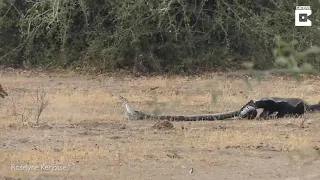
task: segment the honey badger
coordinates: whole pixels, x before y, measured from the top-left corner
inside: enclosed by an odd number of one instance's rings
[[[303,100],[299,98],[282,98],[278,97],[264,98],[259,99],[255,101],[251,100],[246,104],[239,110],[222,113],[210,114],[188,115],[155,115],[147,114],[141,111],[137,111],[131,108],[131,107],[126,99],[120,96],[120,99],[124,102],[126,109],[126,117],[130,120],[158,119],[159,120],[182,121],[194,121],[205,120],[209,121],[220,120],[224,120],[229,119],[235,117],[249,119],[253,119],[257,117],[257,109],[263,109],[263,112],[259,115],[259,119],[277,118],[281,118],[287,116],[297,117],[302,115],[308,112],[320,111],[320,104],[309,105]]]
[[[291,116],[295,117],[300,116],[306,113],[306,112],[310,112],[319,111],[320,109],[320,104],[318,104],[310,105],[303,100],[299,98],[288,98],[273,97],[269,98],[265,98],[259,99],[255,101],[251,100],[246,105],[241,108],[239,112],[239,116],[243,118],[252,119],[256,117],[257,115],[257,109],[263,109],[263,111],[259,116],[259,118],[266,119],[270,117],[281,118],[287,116]]]

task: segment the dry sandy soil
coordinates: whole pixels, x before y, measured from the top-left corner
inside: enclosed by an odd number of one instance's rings
[[[233,120],[209,122],[173,122],[173,128],[154,128],[155,120],[145,121],[126,121],[122,102],[118,98],[118,94],[126,97],[135,108],[150,113],[180,114],[213,113],[237,109],[251,99],[271,96],[300,97],[311,103],[318,103],[320,99],[319,89],[320,85],[319,77],[308,78],[299,83],[291,78],[268,77],[260,83],[250,79],[253,89],[249,89],[242,79],[215,75],[204,77],[170,77],[137,78],[110,76],[82,76],[70,73],[38,73],[1,71],[1,83],[10,95],[4,99],[0,99],[0,177],[7,180],[22,179],[72,179],[161,180],[165,179],[226,180],[250,179],[255,180],[320,180],[320,113],[308,114],[301,118],[291,118],[265,121],[249,120]],[[44,100],[36,96],[43,95],[50,101],[43,111],[37,124],[37,111]]]

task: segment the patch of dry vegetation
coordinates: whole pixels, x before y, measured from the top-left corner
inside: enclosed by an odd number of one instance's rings
[[[153,164],[162,163],[201,163],[209,166],[225,162],[232,162],[238,159],[238,155],[228,156],[219,155],[219,159],[211,159],[212,151],[218,152],[232,149],[241,151],[276,152],[310,151],[320,146],[319,135],[320,122],[318,114],[308,115],[304,118],[263,121],[235,120],[211,122],[173,122],[173,126],[169,129],[164,128],[152,128],[156,121],[136,122],[127,122],[124,117],[122,103],[117,99],[118,95],[122,95],[132,102],[133,107],[148,112],[171,114],[192,114],[213,112],[222,112],[237,109],[251,99],[269,96],[300,97],[314,104],[320,100],[320,96],[316,91],[320,84],[316,78],[306,80],[300,83],[290,79],[278,78],[274,77],[265,79],[261,84],[252,80],[253,90],[249,90],[241,79],[229,78],[214,75],[210,78],[206,77],[164,78],[160,77],[146,78],[127,78],[117,79],[110,77],[98,77],[94,78],[80,77],[38,76],[27,78],[19,75],[15,76],[2,74],[1,83],[9,93],[9,97],[1,100],[0,116],[1,116],[0,173],[9,176],[33,176],[38,173],[55,176],[62,176],[76,177],[80,175],[94,177],[102,177],[103,167],[112,169],[108,173],[112,179],[119,176],[118,168],[125,164],[136,163],[149,163]],[[10,170],[10,164],[58,164],[69,165],[68,172],[23,172]],[[40,116],[40,126],[35,126],[37,119],[37,111],[31,111],[36,103],[37,91],[42,85],[48,102]]]

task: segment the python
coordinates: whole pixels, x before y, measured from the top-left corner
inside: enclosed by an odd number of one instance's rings
[[[246,104],[239,110],[232,111],[223,113],[207,114],[191,115],[157,115],[147,114],[141,111],[137,111],[132,108],[129,104],[128,100],[120,96],[120,99],[124,102],[126,109],[126,114],[127,119],[132,120],[156,119],[160,120],[181,121],[198,121],[205,120],[209,121],[220,120],[224,120],[233,118],[248,119],[255,119],[253,118],[262,119],[278,118],[289,117],[298,117],[308,112],[320,111],[320,104],[315,104],[311,105],[307,103],[303,100],[299,98],[282,98],[278,97],[264,98],[259,99],[255,101],[251,100]],[[257,109],[263,109],[262,113],[258,114]]]

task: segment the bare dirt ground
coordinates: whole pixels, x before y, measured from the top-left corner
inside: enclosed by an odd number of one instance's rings
[[[271,96],[300,97],[311,103],[317,103],[320,99],[319,89],[320,83],[319,78],[309,78],[300,83],[288,78],[268,77],[260,84],[251,79],[252,90],[240,79],[214,75],[210,77],[184,77],[164,78],[160,77],[140,78],[97,76],[81,76],[71,73],[47,74],[24,72],[3,72],[1,74],[1,83],[10,96],[0,100],[0,177],[7,180],[22,179],[92,179],[161,180],[165,179],[226,180],[248,179],[257,180],[320,180],[320,122],[320,113],[308,114],[301,118],[291,118],[265,121],[247,120],[235,120],[208,122],[173,122],[173,128],[155,128],[156,121],[127,121],[124,116],[124,108],[117,95],[125,96],[135,108],[150,113],[183,114],[211,113],[230,111],[240,107],[251,99]],[[44,109],[39,120],[40,124],[36,124],[37,111],[43,100],[37,100],[37,94],[44,95],[50,102]]]

